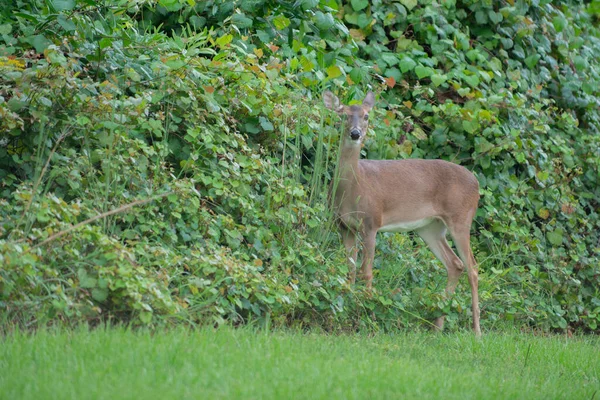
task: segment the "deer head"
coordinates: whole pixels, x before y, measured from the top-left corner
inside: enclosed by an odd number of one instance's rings
[[[347,106],[341,104],[339,99],[335,95],[328,91],[323,94],[323,99],[326,107],[333,110],[346,119],[346,135],[344,136],[344,140],[349,143],[359,145],[363,140],[366,135],[368,128],[369,113],[374,105],[374,96],[373,92],[368,92],[361,105],[355,105]]]

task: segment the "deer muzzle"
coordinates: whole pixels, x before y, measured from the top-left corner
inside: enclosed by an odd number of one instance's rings
[[[360,134],[361,134],[360,130],[356,129],[352,129],[350,132],[350,136],[352,140],[358,140],[360,138]]]

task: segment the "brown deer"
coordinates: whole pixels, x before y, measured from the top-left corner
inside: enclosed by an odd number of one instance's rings
[[[479,197],[479,185],[475,176],[464,167],[442,160],[407,159],[403,160],[360,160],[361,144],[367,133],[369,112],[373,108],[375,100],[372,91],[367,94],[361,105],[343,106],[337,97],[327,90],[324,95],[325,106],[346,118],[346,129],[343,135],[338,169],[340,178],[334,195],[334,208],[339,221],[342,239],[350,262],[350,281],[354,283],[356,275],[356,261],[358,253],[357,238],[361,237],[363,244],[363,259],[360,273],[365,280],[368,288],[372,288],[372,270],[377,232],[400,232],[415,231],[425,242],[440,261],[445,265],[448,275],[446,294],[450,295],[454,292],[461,274],[466,267],[472,295],[473,328],[476,335],[480,336],[478,293],[478,271],[470,245],[470,228],[477,209]],[[446,240],[447,229],[453,239],[460,258],[453,251]],[[440,331],[445,321],[443,316],[436,319],[435,325]]]

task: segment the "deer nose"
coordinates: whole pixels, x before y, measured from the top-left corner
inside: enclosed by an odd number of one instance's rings
[[[352,140],[358,140],[360,137],[360,130],[356,129],[352,129],[350,132],[350,136]]]

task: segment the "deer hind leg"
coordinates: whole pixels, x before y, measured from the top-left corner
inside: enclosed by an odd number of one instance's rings
[[[420,237],[424,240],[437,258],[443,263],[447,270],[448,278],[446,289],[446,296],[450,296],[454,293],[460,277],[464,269],[464,265],[460,258],[456,255],[449,245],[446,240],[446,225],[440,220],[435,220],[434,222],[416,231]],[[445,316],[440,316],[434,322],[437,330],[441,331],[443,328]]]
[[[353,231],[349,229],[344,226],[340,227],[343,243],[346,249],[349,267],[349,282],[354,285],[356,278],[356,267],[359,247],[358,246],[358,240],[357,236]]]
[[[456,224],[449,228],[459,254],[461,258],[467,267],[468,280],[471,288],[472,299],[473,329],[477,337],[481,337],[480,322],[480,313],[478,295],[478,275],[477,264],[472,252],[470,245],[470,229],[472,218],[471,216],[466,224]]]

